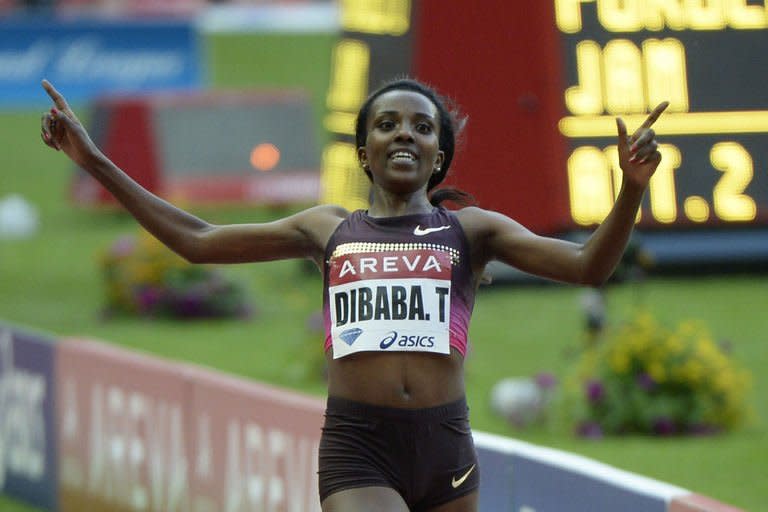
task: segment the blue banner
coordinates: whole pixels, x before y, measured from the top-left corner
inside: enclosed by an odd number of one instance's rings
[[[480,481],[479,511],[510,512],[518,509],[513,509],[512,469],[511,458],[509,454],[483,446],[476,446],[479,461]]]
[[[54,375],[55,367],[55,345],[52,338],[17,330],[0,323],[0,494],[4,493],[46,510],[57,511],[57,452],[56,448]]]
[[[103,93],[137,93],[162,90],[197,88],[203,82],[198,37],[191,21],[136,21],[82,20],[65,22],[51,19],[12,18],[0,22],[0,108],[22,108],[46,106],[50,103],[40,85],[41,79],[47,78],[73,103],[81,102]]]
[[[663,496],[653,494],[644,489],[621,485],[609,477],[601,478],[599,474],[581,473],[569,467],[560,466],[531,457],[520,455],[511,456],[512,474],[511,486],[514,500],[512,511],[556,512],[567,510],[571,512],[618,511],[627,512],[667,512],[667,499]]]
[[[676,497],[690,495],[689,491],[676,486],[624,471],[572,453],[543,447],[491,434],[475,431],[474,436],[479,462],[481,477],[479,510],[483,512],[580,512],[610,511],[635,512],[666,512],[668,504]]]

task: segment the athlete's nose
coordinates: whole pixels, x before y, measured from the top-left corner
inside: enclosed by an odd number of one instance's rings
[[[414,140],[413,132],[410,123],[404,122],[399,125],[396,135],[396,140],[400,141],[404,141],[413,142]]]

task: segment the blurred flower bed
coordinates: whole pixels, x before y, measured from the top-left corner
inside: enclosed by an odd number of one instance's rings
[[[144,316],[192,319],[199,318],[248,317],[254,312],[243,287],[225,276],[219,268],[208,265],[194,265],[187,262],[146,232],[136,235],[127,235],[116,240],[101,257],[101,265],[106,287],[106,300],[105,315],[128,314]]]
[[[748,372],[740,368],[729,355],[727,344],[716,342],[704,326],[692,321],[684,322],[671,329],[662,325],[649,314],[638,314],[635,318],[613,329],[606,329],[595,344],[585,348],[578,360],[576,370],[564,387],[565,403],[580,435],[594,437],[610,434],[694,435],[722,432],[742,425],[749,415],[747,399],[751,378]]]

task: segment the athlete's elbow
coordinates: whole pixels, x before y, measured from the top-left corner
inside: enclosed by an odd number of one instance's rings
[[[178,255],[184,259],[187,263],[194,264],[201,264],[210,263],[207,258],[203,255],[199,253],[193,252],[177,252]]]
[[[582,273],[579,284],[589,287],[598,288],[604,285],[610,278],[613,272],[612,268],[609,270],[601,268],[587,268]]]
[[[192,234],[182,238],[168,245],[176,254],[191,264],[199,264],[212,263],[212,253],[206,242],[205,237]]]
[[[205,257],[194,245],[186,242],[177,243],[171,242],[167,242],[165,245],[175,254],[186,262],[192,264],[205,263]]]
[[[218,263],[215,252],[205,244],[198,240],[191,240],[178,250],[177,254],[191,264],[203,264]]]

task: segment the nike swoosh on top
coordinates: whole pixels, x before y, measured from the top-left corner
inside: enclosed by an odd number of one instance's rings
[[[423,236],[431,233],[448,229],[452,226],[446,225],[438,227],[430,228],[426,228],[422,229],[419,224],[413,231],[413,235],[419,236]]]
[[[455,476],[452,479],[451,484],[454,489],[457,488],[463,484],[475,468],[475,464],[473,464],[465,474],[460,477],[461,478],[456,479]]]

